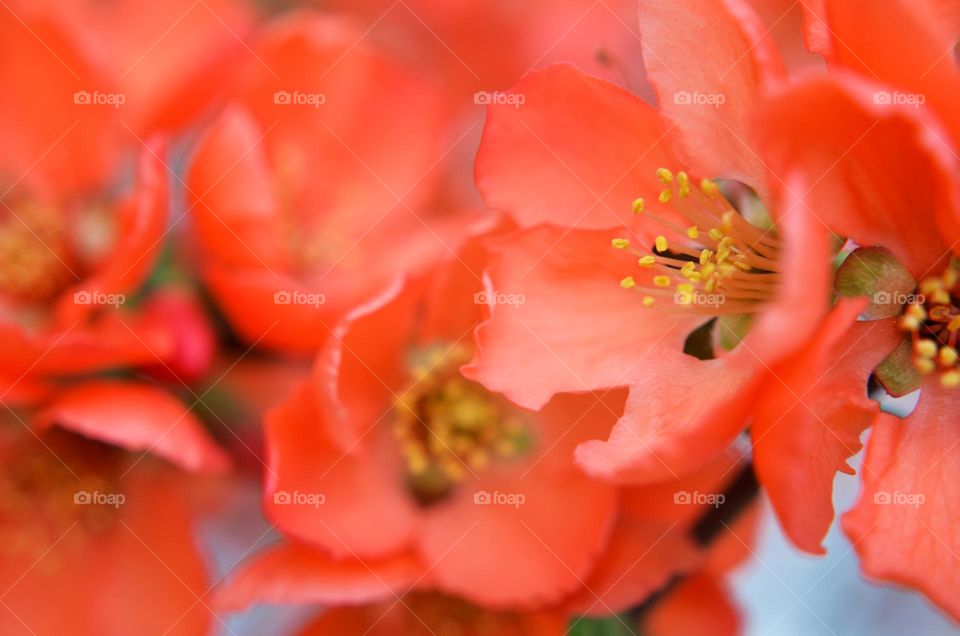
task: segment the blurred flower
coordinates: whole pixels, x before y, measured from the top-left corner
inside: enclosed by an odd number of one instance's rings
[[[622,487],[591,479],[573,464],[572,451],[578,442],[608,431],[622,408],[624,393],[556,396],[540,413],[519,409],[462,376],[457,369],[469,356],[471,330],[483,315],[491,298],[478,291],[485,257],[476,238],[453,258],[433,268],[430,277],[411,280],[349,315],[337,328],[337,337],[321,350],[311,380],[267,416],[268,463],[264,501],[268,515],[290,541],[255,558],[221,592],[221,603],[235,609],[257,600],[276,602],[373,603],[412,590],[433,590],[491,610],[550,608],[563,616],[605,615],[626,610],[679,574],[698,568],[706,556],[688,533],[703,513],[722,504],[722,489],[733,480],[737,463],[728,453],[684,480],[642,488]]]
[[[325,340],[337,318],[350,308],[378,294],[400,272],[415,272],[448,249],[462,222],[432,219],[422,205],[433,189],[432,169],[441,156],[442,115],[436,88],[402,68],[369,45],[355,27],[341,19],[310,12],[294,12],[263,28],[252,44],[255,55],[231,95],[231,106],[207,129],[193,155],[187,179],[192,214],[203,253],[203,278],[235,329],[247,340],[288,351],[310,351]]]
[[[200,478],[189,478],[153,457],[163,457],[190,471],[219,471],[225,466],[223,456],[179,403],[162,393],[101,385],[67,393],[38,419],[36,433],[7,415],[0,430],[0,584],[4,589],[0,631],[5,634],[52,635],[56,634],[165,633],[200,636],[209,633],[211,612],[203,600],[210,584],[193,532],[194,514],[189,494]],[[175,411],[182,421],[171,422],[170,411]],[[147,455],[136,456],[126,451],[150,451]]]

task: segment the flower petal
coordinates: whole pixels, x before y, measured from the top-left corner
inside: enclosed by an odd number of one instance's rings
[[[639,98],[611,84],[586,75],[565,64],[526,74],[509,92],[525,99],[521,106],[490,104],[475,168],[476,183],[489,208],[505,211],[522,227],[547,223],[589,229],[610,228],[628,225],[633,200],[647,192],[652,207],[660,207],[655,195],[663,188],[655,176],[657,168],[675,165],[663,143],[665,128],[659,115]]]
[[[843,517],[843,528],[859,554],[864,572],[871,577],[918,588],[955,618],[960,621],[960,599],[955,592],[960,586],[960,537],[957,531],[960,521],[960,493],[957,486],[960,475],[960,432],[956,425],[956,390],[940,388],[934,381],[927,381],[913,413],[903,420],[884,414],[878,420],[869,439],[863,470],[863,490],[856,506]]]
[[[765,192],[764,167],[750,145],[750,114],[761,91],[786,75],[783,63],[775,46],[752,9],[740,0],[641,0],[640,5],[640,22],[645,66],[659,97],[660,110],[668,121],[676,127],[684,158],[694,173],[707,178],[734,178],[746,183],[761,193]]]

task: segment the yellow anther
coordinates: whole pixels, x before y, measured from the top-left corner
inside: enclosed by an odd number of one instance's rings
[[[932,359],[937,353],[938,345],[931,340],[923,339],[916,342],[914,346],[914,350],[916,354],[924,358],[928,358]]]
[[[722,231],[717,228],[711,228],[708,233],[709,236],[716,241],[720,241],[725,236]]]
[[[930,297],[931,302],[938,305],[949,305],[951,302],[951,298],[949,292],[944,289],[938,289],[933,291]]]
[[[657,178],[664,184],[669,184],[674,179],[673,175],[671,171],[665,168],[659,168],[656,172]]]
[[[644,307],[650,307],[655,303],[655,299],[653,297],[649,296],[644,296],[642,300],[642,303]]]
[[[630,289],[636,286],[636,282],[632,276],[627,276],[620,281],[620,286],[624,289]]]
[[[658,276],[655,276],[653,280],[654,284],[658,287],[669,287],[671,283],[671,279],[668,276],[662,275]]]
[[[625,249],[629,247],[630,243],[629,239],[619,238],[614,238],[611,242],[612,247],[616,249]]]
[[[932,359],[926,358],[915,358],[913,361],[916,369],[923,375],[928,375],[933,372],[936,368],[935,364]]]
[[[941,384],[945,387],[952,388],[960,385],[960,371],[952,370],[942,374],[940,378]]]
[[[706,265],[709,261],[713,253],[710,249],[703,249],[700,254],[699,259],[699,263],[702,265]]]
[[[702,192],[712,199],[718,194],[719,188],[716,183],[708,179],[703,179],[700,185]]]
[[[699,236],[699,231],[696,225],[688,227],[686,231],[686,235],[691,239],[697,239]]]
[[[683,294],[693,294],[694,290],[695,289],[693,285],[687,283],[683,283],[676,286],[677,291]]]
[[[668,188],[664,188],[660,193],[658,197],[659,203],[665,204],[669,203],[672,198],[672,191]]]
[[[703,276],[708,277],[714,274],[717,268],[716,264],[712,263],[707,263],[702,267],[701,272]]]
[[[948,268],[943,274],[942,279],[944,284],[948,289],[952,289],[957,283],[960,278],[960,273],[956,270],[952,268]]]
[[[681,171],[677,173],[678,191],[678,196],[681,198],[687,198],[690,194],[690,182],[687,173]]]
[[[703,276],[700,272],[694,271],[686,271],[688,272],[681,271],[681,274],[684,278],[693,282],[698,282],[702,281]]]
[[[721,239],[720,239],[718,247],[721,248],[728,248],[734,244],[734,240],[731,236],[725,236]]]
[[[693,272],[696,266],[693,262],[689,261],[685,262],[681,268],[681,273],[688,273]]]
[[[927,319],[927,313],[923,306],[916,304],[912,304],[905,310],[905,315],[915,317],[918,321],[923,321]]]
[[[633,201],[632,206],[632,212],[635,214],[639,214],[643,213],[644,209],[644,198],[638,198]]]
[[[652,255],[646,255],[638,258],[638,265],[642,267],[652,267],[656,262],[656,258]]]
[[[953,367],[957,361],[959,356],[956,348],[945,346],[940,348],[937,357],[939,364],[943,367]]]
[[[914,316],[908,315],[902,316],[899,324],[901,329],[905,331],[914,332],[918,330],[921,324],[920,320]]]
[[[708,293],[712,293],[715,289],[717,282],[716,278],[710,278],[705,285],[705,291]]]
[[[944,283],[938,278],[926,278],[920,284],[919,289],[922,294],[931,294],[936,291],[942,289]]]
[[[662,235],[656,237],[655,242],[655,247],[658,252],[662,253],[668,251],[669,247],[667,239]]]

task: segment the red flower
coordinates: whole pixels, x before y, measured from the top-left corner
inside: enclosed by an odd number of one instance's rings
[[[735,463],[728,454],[683,481],[642,488],[621,487],[588,478],[571,460],[575,444],[608,431],[622,407],[623,393],[556,397],[539,412],[521,410],[460,375],[458,368],[469,356],[471,331],[486,309],[479,279],[484,260],[475,239],[454,260],[434,268],[430,277],[400,285],[347,317],[317,358],[313,379],[267,416],[266,511],[290,541],[260,556],[223,590],[223,604],[236,609],[258,599],[277,602],[372,603],[409,590],[435,590],[488,609],[555,607],[564,614],[606,614],[624,610],[661,586],[673,574],[699,566],[703,555],[686,533],[710,502],[685,499],[683,492],[719,493],[730,480]]]
[[[920,389],[919,403],[903,421],[885,413],[878,419],[871,436],[863,467],[864,490],[855,508],[844,517],[843,524],[862,559],[868,575],[918,587],[955,617],[960,617],[956,593],[960,546],[951,517],[959,504],[955,485],[960,467],[959,439],[955,424],[960,373],[955,362],[960,310],[955,253],[960,235],[960,186],[957,163],[929,110],[909,104],[876,100],[877,86],[851,74],[841,74],[836,81],[812,78],[773,98],[766,107],[780,118],[767,120],[780,131],[770,156],[774,167],[799,159],[834,166],[810,191],[810,202],[818,209],[831,209],[824,219],[835,233],[851,239],[857,246],[837,273],[837,289],[845,296],[867,295],[871,303],[855,334],[848,338],[850,348],[868,349],[880,354],[875,361],[843,382],[864,392],[863,370],[872,371],[880,386],[894,396]],[[832,113],[829,119],[810,119],[806,114],[812,111]]]
[[[215,471],[223,469],[226,460],[185,407],[159,390],[110,382],[93,382],[72,388],[56,398],[35,420],[35,431],[26,431],[23,424],[8,416],[0,433],[0,453],[2,457],[0,511],[0,584],[4,588],[0,627],[3,634],[89,634],[142,632],[199,635],[208,633],[211,613],[203,598],[210,584],[193,532],[194,515],[188,493],[198,485],[197,477],[190,480],[153,457],[163,457],[190,471]],[[137,457],[125,450],[151,452]]]
[[[187,179],[191,211],[204,254],[204,278],[234,327],[245,339],[286,350],[310,351],[329,336],[329,329],[346,310],[378,294],[399,272],[416,271],[444,252],[459,232],[458,222],[432,221],[422,208],[432,186],[434,165],[441,158],[440,139],[443,115],[435,88],[384,57],[361,37],[362,33],[343,20],[309,12],[297,12],[265,27],[252,44],[257,58],[250,61],[232,95],[231,107],[206,131],[193,156]]]
[[[611,85],[561,66],[530,74],[513,89],[527,97],[523,109],[491,107],[476,168],[477,183],[490,206],[508,211],[525,229],[498,241],[488,274],[492,289],[524,295],[527,302],[515,312],[495,308],[490,319],[479,327],[477,355],[464,374],[522,405],[537,409],[558,391],[580,391],[631,385],[626,411],[606,442],[590,441],[577,448],[577,460],[592,474],[628,483],[645,483],[682,476],[725,450],[750,421],[757,466],[790,537],[802,548],[817,553],[834,513],[828,486],[859,446],[857,438],[877,409],[862,391],[872,351],[851,350],[843,340],[861,308],[859,301],[845,301],[829,312],[832,246],[807,190],[822,174],[824,163],[800,158],[770,168],[768,136],[780,133],[773,126],[757,127],[756,101],[783,76],[777,55],[749,12],[737,2],[641,3],[646,65],[660,96],[660,112]],[[857,388],[841,384],[850,376],[829,373],[839,362],[863,376]],[[733,178],[753,187],[754,196],[741,185],[720,186],[697,176]],[[812,391],[819,407],[795,406],[797,397]],[[784,455],[803,457],[814,451],[822,461],[783,461]]]

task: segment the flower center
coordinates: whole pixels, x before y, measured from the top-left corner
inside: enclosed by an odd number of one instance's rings
[[[660,203],[671,206],[686,223],[682,225],[675,221],[647,212],[642,197],[633,202],[633,213],[646,215],[662,227],[666,233],[657,236],[652,250],[646,253],[630,249],[629,239],[613,239],[613,248],[629,250],[638,257],[637,266],[645,271],[642,284],[632,275],[620,281],[622,288],[641,292],[643,306],[665,308],[672,312],[721,315],[754,313],[762,303],[771,299],[776,289],[779,276],[778,260],[780,241],[774,230],[764,230],[751,224],[728,202],[715,182],[705,179],[695,188],[686,172],[680,171],[676,176],[667,168],[660,168],[656,174],[664,186],[658,197]]]
[[[960,289],[958,285],[960,275],[956,266],[952,264],[943,274],[923,280],[918,287],[918,293],[899,319],[900,328],[911,335],[912,343],[912,362],[921,375],[928,375],[938,372],[942,385],[949,387],[960,386],[960,366],[958,362],[957,340],[960,329]]]
[[[32,302],[41,302],[53,298],[75,279],[68,262],[70,257],[65,219],[57,210],[28,198],[20,198],[9,205],[8,212],[0,222],[0,293],[16,299]]]
[[[395,401],[393,431],[405,463],[408,484],[415,495],[425,504],[443,497],[459,482],[487,466],[493,457],[508,458],[521,454],[529,444],[526,429],[518,413],[479,384],[465,379],[459,372],[459,367],[471,358],[466,347],[455,346],[451,348],[433,347],[420,352],[419,360],[412,366],[413,380],[410,387]]]
[[[14,442],[4,449],[4,468],[0,476],[0,555],[25,556],[31,560],[43,558],[43,567],[54,571],[58,564],[55,558],[47,559],[46,554],[53,545],[70,534],[65,546],[83,550],[85,539],[106,531],[116,522],[119,509],[125,501],[117,476],[118,454],[115,449],[58,432],[45,435],[46,449],[25,438],[21,443]]]

